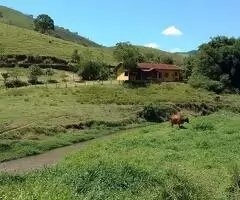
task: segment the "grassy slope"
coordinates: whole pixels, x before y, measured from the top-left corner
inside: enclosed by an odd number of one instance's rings
[[[34,31],[29,30],[20,28],[6,24],[0,23],[0,44],[1,44],[5,54],[26,54],[39,55],[54,56],[66,59],[70,58],[71,55],[74,49],[78,49],[83,55],[85,58],[89,53],[92,59],[103,59],[109,63],[114,63],[115,61],[112,54],[112,51],[110,51],[106,48],[101,48],[87,47],[52,37],[38,33]]]
[[[66,29],[60,27],[56,27],[55,35],[57,35],[61,38],[68,41],[64,41],[53,37],[46,36],[29,30],[30,30],[33,30],[33,22],[31,17],[27,16],[22,13],[12,9],[6,7],[0,6],[0,10],[3,14],[4,18],[0,19],[0,47],[0,49],[2,45],[5,49],[5,54],[23,54],[44,55],[55,56],[66,59],[70,57],[74,49],[78,49],[82,53],[83,57],[94,59],[98,59],[103,60],[111,64],[115,64],[117,63],[113,56],[113,52],[114,48],[101,47],[95,43],[75,34],[70,32]],[[156,55],[172,55],[177,64],[181,63],[183,57],[179,55],[165,52],[155,49],[143,47],[139,46],[142,53],[147,53],[151,52]],[[22,29],[14,26],[30,29],[28,30]],[[11,24],[15,26],[6,25],[7,24]],[[88,48],[84,46],[89,46]]]
[[[16,198],[20,200],[33,198],[54,200],[67,199],[142,199],[177,199],[188,200],[203,199],[207,200],[240,199],[240,193],[234,189],[240,170],[239,144],[240,140],[239,134],[240,126],[239,122],[240,116],[238,115],[226,112],[221,112],[205,117],[193,118],[186,129],[179,130],[175,128],[171,128],[168,123],[126,131],[121,135],[112,140],[101,143],[94,143],[83,151],[71,155],[63,162],[56,167],[39,172],[22,175],[2,175],[0,180],[0,194],[3,198],[3,200]]]
[[[0,23],[0,42],[1,46],[0,46],[3,50],[4,54],[26,54],[39,55],[54,56],[61,58],[68,59],[70,58],[74,49],[78,49],[84,58],[88,59],[99,60],[103,60],[108,63],[116,65],[118,63],[113,56],[113,52],[114,48],[108,48],[104,47],[100,48],[94,47],[87,47],[52,37],[51,36],[43,35],[34,31],[24,29],[9,25]],[[144,47],[140,47],[140,51],[144,53],[148,52],[152,52],[156,55],[167,55],[165,54],[173,55],[159,50]],[[183,57],[182,56],[174,55],[173,58],[178,63],[180,63]]]
[[[2,20],[0,17],[0,22],[5,22],[3,23],[14,25],[18,27],[25,28],[32,30],[33,30],[34,27],[33,22],[33,18],[22,13],[13,9],[4,6],[0,6],[0,11],[3,15],[3,16]],[[55,28],[54,35],[55,35],[65,40],[88,46],[99,47],[100,45],[83,37],[71,32],[68,30],[61,27],[56,26]]]

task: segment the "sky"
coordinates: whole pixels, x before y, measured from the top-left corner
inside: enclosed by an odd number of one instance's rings
[[[147,46],[171,52],[182,51],[187,51],[197,49],[200,44],[209,41],[210,37],[221,35],[239,37],[240,31],[239,21],[240,15],[239,9],[240,5],[240,0],[66,0],[0,0],[0,4],[20,11],[26,14],[32,14],[36,16],[40,14],[47,14],[54,19],[55,24],[66,28],[105,46],[112,46],[119,42],[129,41],[133,44]]]

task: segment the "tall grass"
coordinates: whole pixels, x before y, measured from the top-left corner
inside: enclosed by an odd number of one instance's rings
[[[236,187],[239,168],[233,166],[239,166],[239,144],[240,140],[239,133],[239,123],[240,115],[228,112],[219,112],[209,116],[192,118],[190,124],[186,125],[186,129],[182,129],[172,128],[168,123],[139,128],[133,130],[123,131],[121,135],[117,136],[110,140],[101,143],[95,142],[84,150],[68,156],[65,161],[61,162],[57,166],[40,171],[22,175],[14,175],[2,174],[0,180],[0,195],[5,199],[28,199],[32,198],[41,199],[152,199],[188,200],[203,199],[207,200],[237,199],[239,194],[239,189]],[[197,124],[206,124],[215,126],[206,132],[205,128],[196,130]],[[227,131],[230,126],[236,131],[229,135]]]

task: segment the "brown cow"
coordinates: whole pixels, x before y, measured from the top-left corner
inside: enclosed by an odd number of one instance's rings
[[[188,117],[186,118],[183,117],[180,112],[177,113],[171,116],[170,121],[173,128],[174,123],[175,125],[176,123],[179,127],[180,129],[180,126],[186,122],[189,123],[189,118]]]

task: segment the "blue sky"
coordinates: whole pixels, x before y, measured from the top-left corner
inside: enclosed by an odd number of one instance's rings
[[[234,36],[238,38],[240,31],[239,21],[240,15],[239,9],[240,5],[240,1],[236,0],[156,0],[60,0],[1,0],[0,4],[16,9],[27,14],[32,14],[35,16],[39,14],[45,13],[51,16],[54,20],[56,25],[62,26],[99,43],[108,46],[112,46],[121,41],[129,41],[134,44],[151,46],[169,51],[186,51],[195,49],[202,43],[208,41],[210,37],[220,35]]]

